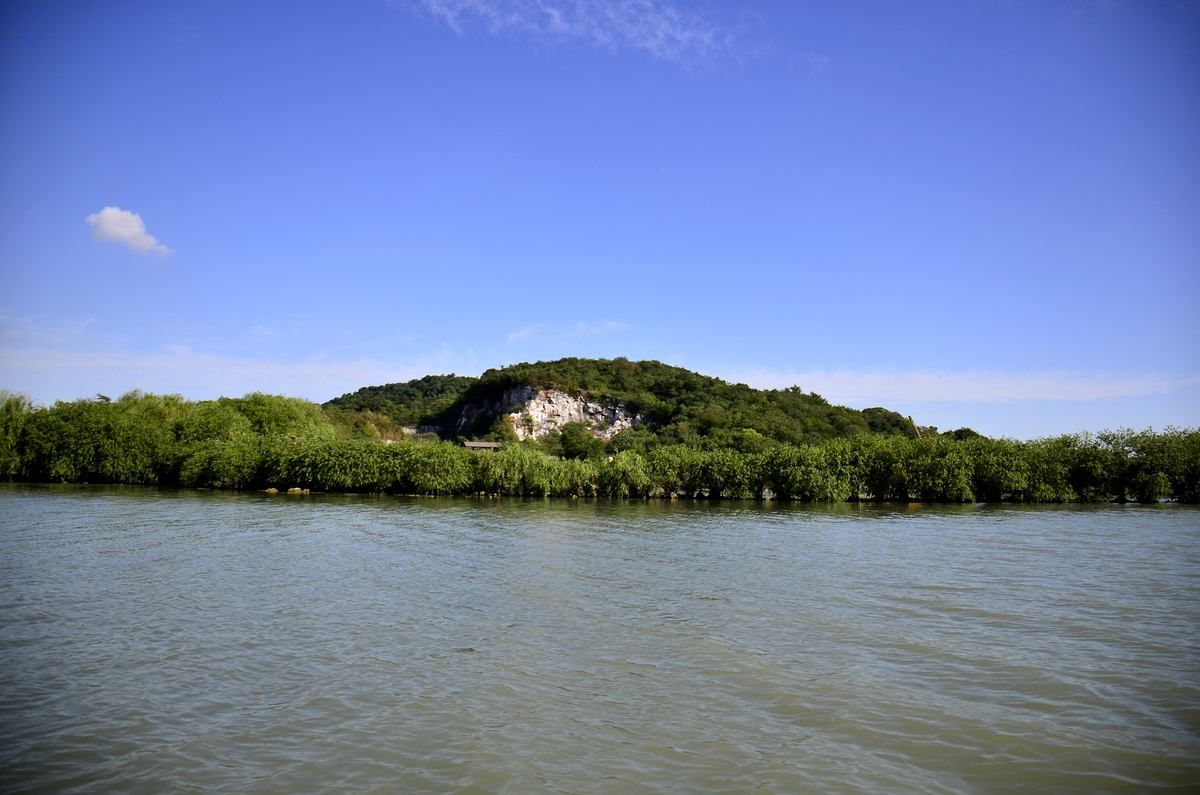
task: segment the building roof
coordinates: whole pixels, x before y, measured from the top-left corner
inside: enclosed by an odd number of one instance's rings
[[[487,449],[492,450],[501,448],[501,443],[484,441],[463,441],[463,446],[469,449]]]

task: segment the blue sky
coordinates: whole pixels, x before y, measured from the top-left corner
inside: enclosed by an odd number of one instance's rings
[[[885,405],[937,426],[1025,438],[1085,430],[1200,425],[1200,2],[1071,0],[904,2],[729,0],[372,0],[261,2],[8,2],[0,13],[0,386],[43,403],[135,388],[202,398],[260,390],[323,400],[365,385],[571,355],[651,358],[762,387],[797,385],[853,407]]]

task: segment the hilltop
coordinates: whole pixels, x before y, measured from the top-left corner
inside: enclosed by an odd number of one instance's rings
[[[539,439],[585,428],[592,436],[606,439],[613,449],[643,449],[661,444],[685,444],[708,449],[729,448],[751,452],[771,443],[813,443],[865,434],[914,436],[914,427],[904,415],[879,407],[860,410],[830,404],[825,398],[797,387],[762,391],[659,362],[571,357],[548,362],[522,363],[487,371],[477,378],[453,375],[432,375],[404,383],[368,386],[329,401],[323,407],[342,424],[355,426],[366,435],[397,426],[446,438]]]

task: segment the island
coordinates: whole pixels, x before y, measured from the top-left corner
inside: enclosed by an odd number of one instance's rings
[[[27,482],[128,484],[269,491],[275,493],[350,492],[423,495],[497,495],[521,497],[772,500],[802,502],[1154,502],[1200,500],[1200,430],[1112,430],[1027,441],[989,438],[966,427],[943,432],[880,406],[859,410],[837,405],[799,387],[763,391],[654,361],[570,358],[490,369],[480,376],[433,375],[403,383],[365,387],[323,403],[260,393],[202,401],[133,391],[114,399],[104,396],[37,407],[21,395],[0,394],[0,479]]]

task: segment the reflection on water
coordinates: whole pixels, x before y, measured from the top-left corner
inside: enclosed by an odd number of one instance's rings
[[[2,487],[0,491],[0,763],[4,790],[159,792],[168,788],[272,792],[336,789],[389,792],[1139,792],[1161,788],[1192,791],[1200,775],[1200,511],[1179,506],[1062,508],[715,505],[672,502],[484,501],[317,496],[300,498],[127,489]]]

